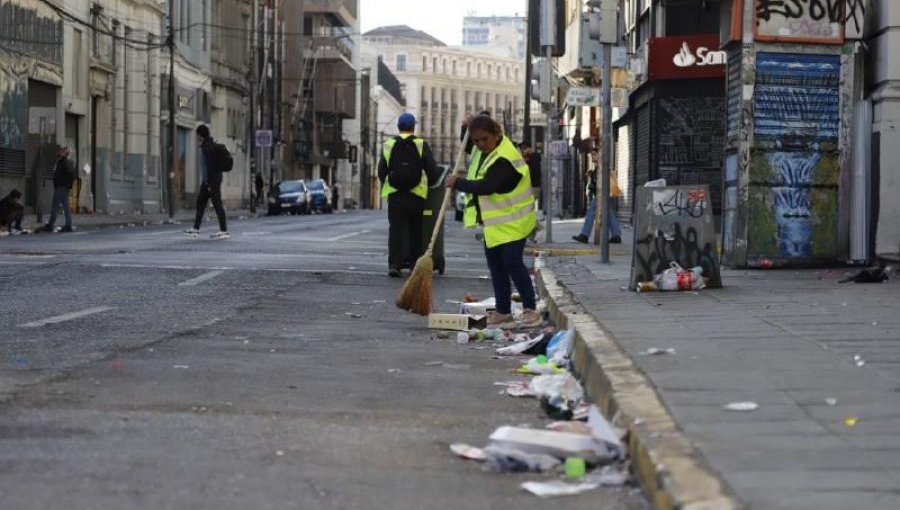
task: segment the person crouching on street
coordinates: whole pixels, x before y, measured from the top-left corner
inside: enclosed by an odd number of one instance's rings
[[[221,163],[216,153],[217,148],[207,125],[199,125],[196,130],[197,139],[201,152],[200,164],[201,168],[201,184],[197,200],[195,221],[192,228],[185,230],[186,234],[193,236],[198,235],[208,201],[211,200],[217,216],[220,229],[218,233],[210,236],[215,239],[226,239],[230,237],[227,227],[227,222],[221,196],[221,188],[225,169],[221,168]]]
[[[486,258],[491,275],[496,302],[496,312],[488,316],[488,327],[510,327],[515,324],[511,311],[511,280],[516,287],[521,297],[524,309],[521,319],[522,326],[531,327],[541,324],[540,314],[536,311],[536,295],[529,272],[523,260],[524,250],[527,238],[535,228],[537,222],[529,167],[515,146],[503,133],[501,126],[489,117],[480,114],[468,123],[470,138],[482,155],[474,179],[451,176],[447,177],[447,187],[475,195],[476,221],[483,226]]]
[[[0,201],[0,235],[8,234],[13,235],[22,233],[22,228],[21,223],[24,217],[24,207],[21,202],[22,193],[16,189],[12,189],[9,194]],[[5,228],[6,232],[1,231]]]

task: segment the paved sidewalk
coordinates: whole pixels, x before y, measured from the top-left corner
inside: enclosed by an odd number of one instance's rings
[[[900,360],[900,305],[896,300],[900,286],[896,281],[880,284],[837,284],[851,270],[824,270],[722,271],[725,288],[687,293],[636,293],[622,289],[629,277],[630,245],[613,246],[611,265],[600,264],[599,257],[551,257],[547,263],[559,280],[609,332],[652,382],[671,415],[707,462],[749,507],[761,509],[900,509]],[[760,409],[747,413],[727,412],[722,406],[735,401],[757,402]],[[574,222],[555,225],[554,238],[569,239],[579,225]],[[675,355],[644,356],[639,353],[652,347],[676,349]]]
[[[157,225],[172,223],[167,213],[142,214],[136,213],[128,213],[126,214],[73,214],[73,224],[76,230],[91,230],[114,227]],[[250,213],[249,209],[227,209],[226,214],[229,220],[261,216],[266,212],[262,209],[258,209],[257,213]],[[173,220],[177,223],[189,223],[193,221],[195,212],[191,210],[182,210],[175,213]],[[41,227],[43,223],[37,222],[36,217],[33,213],[25,216],[23,220],[23,229],[32,230]],[[209,209],[204,220],[204,225],[211,221],[216,225],[215,214]],[[64,225],[65,219],[60,211],[57,220],[56,227]],[[49,219],[49,212],[44,216],[44,224]]]

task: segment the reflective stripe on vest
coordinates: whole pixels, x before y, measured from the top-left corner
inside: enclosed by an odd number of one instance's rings
[[[477,209],[474,195],[466,193],[465,196],[465,202],[463,222],[465,228],[474,228],[478,226],[477,217]],[[476,180],[482,153],[477,147],[473,146],[470,162],[467,173],[467,180]]]
[[[427,175],[423,168],[422,177],[419,184],[410,191],[412,193],[424,199],[427,198],[428,190],[428,180]],[[389,166],[391,154],[396,142],[396,138],[390,138],[384,143],[382,154],[387,165]],[[382,186],[381,198],[386,198],[397,190],[390,185],[388,176]],[[416,137],[413,141],[417,148],[420,157],[423,157],[424,151],[424,140]],[[414,135],[408,134],[401,134],[400,137],[404,139]]]
[[[482,179],[491,166],[501,158],[509,161],[521,176],[516,187],[508,193],[496,194],[478,197],[484,231],[485,244],[489,248],[526,238],[536,227],[535,201],[531,186],[530,174],[527,163],[523,161],[519,152],[509,139],[505,135],[499,146],[490,154],[479,172],[478,180]]]

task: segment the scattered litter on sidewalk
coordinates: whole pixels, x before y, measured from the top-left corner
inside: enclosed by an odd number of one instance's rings
[[[855,355],[854,357],[854,361],[857,367],[863,367],[866,363],[866,361],[859,355]]]
[[[621,438],[624,437],[625,433],[614,428],[612,424],[604,417],[597,406],[592,404],[589,408],[588,413],[588,426],[591,430],[591,435],[597,440],[603,442],[615,457],[621,459],[625,457],[626,452],[626,448]]]
[[[704,289],[706,285],[703,275],[703,268],[699,266],[686,270],[675,262],[671,262],[669,268],[654,277],[652,282],[656,290],[667,291],[674,291],[697,290]],[[639,285],[638,291],[655,290],[648,288],[643,288]]]
[[[561,330],[551,339],[547,346],[546,355],[552,365],[563,366],[567,364],[574,346],[574,326],[570,326],[567,330]]]
[[[827,398],[825,401],[827,405],[832,406],[836,406],[838,402],[836,398]]]
[[[541,453],[530,453],[514,448],[491,445],[483,449],[486,459],[486,467],[492,471],[499,472],[543,472],[553,469],[561,464],[560,460],[550,455]]]
[[[565,370],[550,362],[546,355],[540,355],[534,358],[533,358],[519,368],[517,372],[523,374],[544,375],[564,373]]]
[[[359,302],[352,302],[351,305],[353,305],[357,306],[363,304]]]
[[[548,482],[526,482],[521,484],[521,488],[539,497],[550,497],[557,496],[574,495],[590,491],[596,489],[600,486],[598,483],[592,483],[584,482],[572,484],[557,480]]]
[[[187,365],[173,365],[173,368],[176,369],[189,369],[189,366]]]
[[[400,373],[401,371],[400,369],[396,368],[390,368],[392,369],[387,369],[388,373]]]
[[[589,425],[581,421],[556,421],[547,425],[547,429],[561,432],[584,435],[591,436],[593,431]]]
[[[546,397],[551,398],[558,397],[570,402],[574,402],[573,408],[579,404],[584,397],[584,391],[581,385],[571,374],[565,373],[566,374],[545,375],[537,376],[532,379],[529,386],[533,392],[541,397]]]
[[[529,383],[525,381],[509,381],[507,382],[495,382],[494,384],[498,386],[504,386],[506,389],[501,394],[508,395],[514,397],[524,397],[533,398],[538,396],[531,388]]]
[[[284,451],[282,450],[277,450],[275,453],[276,456],[280,456],[279,457],[284,455]]]
[[[724,408],[729,411],[738,412],[749,412],[757,410],[759,406],[756,402],[734,402],[726,405]]]
[[[352,318],[362,318],[363,316],[358,314],[349,312],[345,312],[345,316],[346,315]]]
[[[455,443],[450,445],[450,450],[459,457],[469,460],[480,461],[484,461],[487,457],[485,453],[482,449],[462,443]]]
[[[620,487],[625,485],[628,481],[630,477],[627,470],[613,465],[608,465],[600,468],[588,474],[584,477],[584,481],[590,483],[597,483],[601,486],[606,487]]]
[[[588,462],[594,464],[613,460],[614,456],[603,444],[596,441],[591,437],[575,434],[545,430],[503,426],[494,431],[490,437],[492,445],[520,450],[527,453],[547,454],[560,459],[573,456],[584,458]]]
[[[643,351],[639,352],[638,355],[643,356],[671,355],[677,354],[675,348],[659,348],[653,347]]]
[[[566,478],[573,480],[577,480],[583,478],[586,473],[586,465],[583,458],[576,457],[567,457],[564,464]]]
[[[546,354],[546,346],[550,339],[544,334],[542,333],[535,337],[520,341],[512,345],[496,349],[496,353],[500,355],[512,356],[522,354]],[[543,350],[538,346],[543,343]],[[542,350],[544,352],[538,352]]]
[[[848,416],[844,418],[844,423],[847,427],[851,428],[855,426],[857,424],[858,420],[856,417],[852,416]]]
[[[386,303],[386,300],[373,300],[372,303],[377,304],[381,304]]]

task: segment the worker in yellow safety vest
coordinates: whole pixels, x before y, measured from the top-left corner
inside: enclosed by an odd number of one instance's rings
[[[431,150],[426,141],[414,135],[416,120],[411,113],[403,113],[398,119],[398,129],[400,134],[387,140],[384,145],[378,167],[378,177],[382,184],[382,198],[387,200],[389,227],[389,276],[400,278],[402,267],[411,267],[424,251],[423,236],[423,216],[429,186],[435,184],[440,175]]]
[[[525,242],[537,224],[529,169],[515,145],[505,136],[499,124],[486,115],[479,115],[468,122],[470,137],[479,153],[473,177],[459,178],[453,176],[447,177],[447,186],[474,196],[476,223],[483,226],[486,259],[490,270],[496,302],[496,311],[488,316],[488,327],[511,327],[514,323],[511,307],[511,280],[520,294],[524,310],[520,320],[522,326],[531,327],[541,324],[541,318],[536,309],[536,297],[530,275],[523,259]]]

